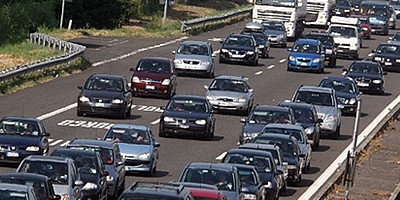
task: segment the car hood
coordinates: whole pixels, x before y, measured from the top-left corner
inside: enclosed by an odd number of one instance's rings
[[[175,60],[179,59],[179,60],[183,59],[188,60],[195,60],[206,61],[210,61],[211,59],[211,57],[210,56],[200,55],[191,55],[179,54],[175,54],[175,58],[174,58]]]
[[[248,191],[245,193],[256,194],[257,194],[259,190],[257,185],[244,185],[243,183],[242,188],[244,188]]]
[[[272,30],[265,30],[264,33],[269,36],[270,34],[272,36],[285,35],[285,32],[284,31]]]
[[[291,52],[290,55],[296,57],[311,58],[311,59],[318,58],[322,55],[315,53],[309,53],[295,52]]]
[[[211,95],[218,98],[226,98],[226,97],[230,98],[234,98],[236,99],[241,98],[247,95],[246,93],[237,92],[231,91],[225,91],[211,90],[207,90],[206,95],[206,96]]]
[[[348,73],[347,76],[353,78],[353,79],[358,78],[363,78],[378,79],[382,79],[382,75],[378,74],[374,74],[358,73]]]
[[[181,112],[171,111],[165,110],[163,114],[164,118],[166,116],[176,118],[194,119],[203,119],[208,118],[208,113],[197,113]]]
[[[83,90],[82,93],[83,96],[91,97],[92,98],[96,97],[97,98],[105,98],[109,99],[116,98],[122,98],[123,96],[122,92],[111,91],[107,91],[89,90]]]
[[[86,183],[90,182],[91,183],[98,184],[99,182],[99,176],[98,174],[94,174],[80,173],[81,180],[84,184],[83,187]]]
[[[260,133],[266,124],[252,123],[253,124],[249,123],[246,123],[243,127],[243,132],[250,133]]]
[[[258,172],[260,180],[262,183],[266,183],[268,181],[272,182],[274,178],[273,173],[262,172]]]
[[[319,118],[324,119],[327,114],[331,115],[335,115],[336,117],[337,113],[337,108],[332,106],[325,106],[315,105],[316,110],[318,114],[318,116]]]
[[[53,183],[54,191],[55,189],[55,194],[57,194],[63,196],[63,194],[69,194],[69,187],[68,185],[64,185],[56,184]]]
[[[237,192],[235,191],[222,190],[223,192],[226,196],[228,200],[239,200],[239,196]]]
[[[294,155],[290,156],[286,154],[284,154],[284,161],[291,165],[299,165],[299,163],[298,159],[294,156],[292,156]]]
[[[165,79],[170,79],[171,75],[172,74],[159,73],[153,72],[139,71],[135,71],[134,74],[134,76],[136,76],[140,78],[141,79],[149,79],[153,80],[162,81]]]
[[[40,137],[33,137],[14,135],[0,135],[0,144],[10,145],[18,147],[37,146],[39,146],[40,142]]]
[[[234,46],[226,45],[221,48],[226,49],[233,50],[242,51],[254,51],[254,47],[248,46]]]
[[[132,144],[119,143],[120,151],[121,149],[121,154],[126,155],[130,155],[135,156],[139,155],[143,153],[146,153],[151,151],[151,147],[150,145],[146,145]]]

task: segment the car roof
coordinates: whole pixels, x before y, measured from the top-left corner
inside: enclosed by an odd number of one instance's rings
[[[44,156],[36,155],[32,155],[27,157],[23,160],[35,161],[48,162],[49,162],[66,163],[70,161],[74,161],[72,159],[63,157],[55,156]]]
[[[96,146],[106,148],[114,148],[112,147],[116,144],[113,142],[103,140],[85,139],[75,139],[71,141],[67,146]]]
[[[159,61],[170,62],[172,61],[168,58],[164,57],[144,57],[139,60],[141,61]]]
[[[320,41],[315,39],[311,39],[302,38],[298,39],[295,43],[298,44],[300,43],[301,44],[306,44],[319,45],[320,43]]]
[[[220,75],[214,78],[215,79],[224,79],[237,80],[246,81],[249,79],[244,76],[240,76],[224,75]]]
[[[256,105],[253,109],[253,111],[273,111],[286,112],[290,112],[290,108],[278,106],[266,105]]]
[[[158,195],[162,195],[177,196],[175,195],[182,196],[186,195],[190,192],[187,190],[185,190],[184,186],[176,186],[172,184],[167,183],[163,183],[143,182],[136,182],[132,185],[131,185],[127,191],[127,196],[129,196],[129,193],[151,194]]]
[[[389,5],[389,2],[388,1],[384,1],[370,0],[365,0],[360,3],[362,4],[367,4],[382,5]]]
[[[208,169],[215,170],[226,171],[230,172],[235,171],[236,168],[234,166],[230,166],[223,163],[214,163],[196,162],[192,162],[187,165],[187,168],[193,168]]]
[[[364,60],[359,60],[361,61],[356,61],[352,62],[350,66],[354,64],[360,64],[358,63],[367,64],[380,66],[380,64],[376,62]]]
[[[47,176],[40,174],[33,173],[19,172],[10,172],[12,173],[8,173],[0,174],[0,179],[6,178],[7,179],[25,180],[34,181],[47,181],[49,178]]]
[[[148,127],[143,125],[139,125],[125,124],[115,124],[110,128],[115,128],[128,129],[132,129],[146,131],[150,128]]]
[[[247,149],[245,148],[255,149],[266,150],[264,149],[271,150],[278,150],[280,147],[278,145],[270,144],[251,143],[246,143],[244,144],[243,144],[239,146],[238,147],[238,148],[242,148]]]
[[[97,77],[101,78],[114,79],[119,79],[125,77],[120,75],[104,74],[92,74],[90,77],[90,78]]]
[[[305,91],[318,92],[329,93],[333,93],[334,89],[330,88],[315,86],[302,86],[297,90],[301,91]]]
[[[273,138],[290,141],[298,141],[294,139],[293,140],[292,136],[283,134],[278,134],[273,133],[269,134],[265,134],[257,136],[256,138]]]
[[[253,149],[243,149],[233,148],[235,149],[231,149],[227,151],[227,154],[242,154],[240,153],[245,154],[260,155],[268,157],[273,158],[272,154],[269,152]]]
[[[400,46],[400,41],[391,41],[391,43],[386,43],[388,42],[382,43],[381,43],[377,46],[381,45],[385,45],[396,46]]]
[[[231,36],[236,37],[246,37],[253,38],[253,36],[252,35],[248,35],[240,34],[233,33],[228,36],[229,37],[233,37]]]
[[[243,164],[237,163],[226,163],[226,164],[234,166],[238,169],[241,170],[243,169],[248,170],[254,170],[255,168],[254,166],[250,165]]]
[[[56,149],[52,152],[52,156],[56,151],[56,153],[63,154],[74,155],[91,156],[95,156],[97,152],[93,151],[91,151],[80,149],[63,148],[58,148]]]
[[[191,99],[202,100],[206,100],[206,97],[205,96],[189,95],[175,95],[170,99]]]
[[[264,129],[267,128],[273,128],[288,129],[300,130],[301,131],[303,130],[302,126],[291,124],[274,123],[273,123],[271,123],[266,125],[265,124]]]
[[[211,43],[207,41],[203,41],[189,40],[185,40],[180,43],[182,44],[191,44],[206,45],[211,45]]]
[[[288,101],[284,101],[280,103],[279,102],[279,106],[282,106],[294,108],[304,108],[311,109],[313,106],[314,105],[302,102],[296,102]]]
[[[35,118],[27,117],[21,117],[9,116],[7,117],[3,117],[2,120],[7,120],[5,119],[10,120],[22,120],[29,121],[37,122],[41,121]]]
[[[30,186],[23,185],[17,184],[4,183],[0,183],[0,191],[3,190],[7,190],[18,191],[27,192],[30,187]]]

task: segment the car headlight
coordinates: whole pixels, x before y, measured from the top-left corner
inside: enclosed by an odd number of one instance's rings
[[[79,100],[82,102],[89,102],[90,100],[88,97],[82,96],[78,98],[80,99]]]
[[[169,85],[171,81],[169,80],[171,79],[164,79],[161,84],[164,85]]]
[[[399,63],[400,63],[400,59],[396,59],[396,62]]]
[[[312,62],[316,63],[320,62],[321,59],[320,58],[316,58],[312,60],[314,61]]]
[[[131,81],[134,83],[140,83],[140,81],[139,77],[135,76],[133,76]]]
[[[226,53],[230,52],[226,49],[221,49],[221,52]]]
[[[148,152],[146,153],[140,154],[138,157],[138,159],[143,160],[149,160],[150,158],[150,153]]]
[[[266,46],[262,45],[257,46],[260,48],[264,48]]]
[[[357,100],[355,98],[351,98],[348,103],[353,105],[354,104],[355,104]]]
[[[246,54],[251,55],[252,55],[256,52],[252,51],[247,51]]]
[[[282,39],[284,36],[285,35],[281,34],[277,36],[278,39]]]
[[[182,64],[183,63],[182,60],[176,59],[174,61],[175,64]]]
[[[295,61],[295,57],[293,56],[289,56],[289,60],[291,61]]]
[[[314,131],[314,127],[309,127],[305,129],[305,132],[307,135],[311,135]]]
[[[122,104],[124,101],[125,100],[119,99],[113,99],[112,102],[114,104]]]
[[[210,62],[208,61],[202,61],[201,64],[204,65],[210,65]]]
[[[295,165],[287,165],[287,169],[297,169],[297,166]]]
[[[267,183],[267,184],[264,185],[264,187],[268,189],[272,188],[272,184],[269,180]]]
[[[211,95],[207,95],[206,98],[209,100],[215,100],[215,97]]]
[[[109,175],[106,177],[107,182],[108,181],[109,182],[114,180],[113,176]]]
[[[344,12],[350,12],[350,10],[349,9],[345,9]]]
[[[93,183],[89,182],[87,182],[82,188],[82,190],[96,190],[97,189],[97,185]]]
[[[26,149],[26,151],[31,151],[36,152],[40,150],[41,149],[37,146],[28,146]]]
[[[326,121],[333,122],[335,122],[337,120],[337,116],[335,115],[327,115],[326,117]]]
[[[245,103],[246,101],[246,99],[244,98],[239,98],[238,101],[240,103]]]
[[[205,125],[206,124],[206,120],[204,119],[198,119],[200,120],[196,120],[195,123],[199,125]]]
[[[250,200],[256,200],[257,198],[257,196],[253,194],[250,194],[244,193],[243,197],[245,198],[243,199]]]
[[[363,30],[365,31],[369,29],[366,27],[362,27],[362,31]]]
[[[260,133],[250,133],[244,132],[243,135],[244,137],[249,138],[254,138],[260,135]]]
[[[383,81],[378,79],[377,79],[372,81],[374,82],[372,83],[379,84]]]
[[[381,61],[383,59],[380,57],[375,57],[374,60],[377,61]]]
[[[174,118],[170,117],[165,117],[162,119],[166,122],[174,122],[175,121]]]
[[[384,21],[378,21],[379,24],[386,24],[386,22]]]

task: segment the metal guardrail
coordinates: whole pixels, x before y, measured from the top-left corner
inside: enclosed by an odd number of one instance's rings
[[[0,72],[0,81],[2,81],[31,72],[53,66],[65,63],[75,59],[82,54],[83,54],[87,47],[81,45],[75,44],[67,41],[61,40],[45,34],[37,33],[31,33],[30,36],[30,41],[31,43],[49,47],[60,51],[64,51],[66,54],[59,56],[50,58],[32,63],[26,64],[9,69]]]
[[[232,19],[251,14],[253,8],[246,8],[242,9],[230,12],[215,16],[200,18],[193,19],[181,22],[181,32],[184,32],[206,26],[222,22],[226,20],[228,20]]]

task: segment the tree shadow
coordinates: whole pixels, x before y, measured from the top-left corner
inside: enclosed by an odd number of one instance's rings
[[[322,170],[318,167],[315,167],[311,166],[309,170],[306,170],[304,174],[315,174],[319,172],[320,171]]]
[[[291,188],[286,188],[285,192],[281,193],[280,196],[285,197],[293,196],[296,192],[296,190]]]
[[[320,152],[324,152],[330,149],[330,146],[324,145],[320,145],[318,149],[317,149],[313,151]]]

